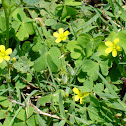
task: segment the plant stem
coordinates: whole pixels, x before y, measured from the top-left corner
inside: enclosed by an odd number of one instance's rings
[[[2,4],[4,9],[6,21],[6,45],[5,45],[7,49],[9,46],[9,12],[8,11],[9,9],[6,5],[4,0],[2,0]],[[8,9],[8,10],[7,11],[7,9]]]

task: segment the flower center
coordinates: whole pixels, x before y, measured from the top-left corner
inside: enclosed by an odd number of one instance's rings
[[[80,92],[79,95],[81,97],[83,97],[83,93]]]
[[[63,39],[65,37],[63,33],[60,34],[60,39]]]
[[[113,45],[113,49],[116,49],[117,47],[117,45]]]
[[[4,57],[5,57],[5,53],[3,52],[1,52],[1,56]]]

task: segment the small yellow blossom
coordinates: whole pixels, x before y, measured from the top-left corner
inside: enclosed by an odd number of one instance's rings
[[[76,95],[74,96],[74,100],[77,101],[80,99],[80,104],[82,104],[82,98],[83,98],[89,95],[89,92],[82,93],[82,92],[75,87],[74,86],[73,91],[74,93],[78,95]]]
[[[107,54],[108,54],[112,52],[112,56],[115,57],[117,56],[117,51],[121,51],[123,49],[119,48],[121,47],[116,44],[120,41],[119,40],[117,37],[114,41],[115,42],[107,41],[106,40],[105,45],[109,47],[105,50],[106,55]]]
[[[13,64],[14,63],[16,62],[16,58],[14,56],[12,59]]]
[[[57,43],[61,42],[62,40],[66,40],[69,33],[69,31],[67,30],[64,32],[63,28],[61,28],[57,31],[59,31],[59,33],[55,32],[54,31],[53,36],[57,38],[55,41]]]
[[[66,92],[65,97],[68,97],[69,95],[69,93],[67,93]]]
[[[7,62],[8,61],[10,60],[10,56],[7,56],[12,53],[12,49],[10,48],[9,47],[6,51],[5,48],[5,46],[4,45],[0,45],[0,63],[4,62],[3,61],[4,58]]]

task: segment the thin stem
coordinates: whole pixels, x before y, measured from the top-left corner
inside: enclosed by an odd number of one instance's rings
[[[5,45],[7,49],[9,46],[9,14],[7,10],[7,8],[9,11],[9,7],[8,9],[6,5],[6,4],[4,0],[2,0],[2,4],[4,9],[6,21],[6,45]]]
[[[35,72],[35,77],[39,87],[41,91],[42,92],[43,92],[41,86],[41,84],[38,77],[37,72]]]
[[[6,78],[9,90],[9,96],[11,96],[11,78],[10,73],[11,75],[10,70],[10,64],[8,62],[8,73]]]
[[[24,3],[22,1],[17,7],[12,10],[9,14],[10,15],[18,8]]]

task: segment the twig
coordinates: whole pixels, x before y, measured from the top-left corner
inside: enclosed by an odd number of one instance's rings
[[[55,115],[53,115],[43,112],[34,105],[31,103],[29,102],[26,104],[34,108],[34,111],[39,113],[39,114],[47,116],[58,119],[63,119]],[[26,105],[22,103],[20,103],[16,101],[9,98],[8,99],[10,102],[18,104],[24,107],[26,107]]]
[[[32,103],[28,103],[28,105],[34,108],[34,110],[40,114],[54,118],[59,119],[63,119],[55,115],[53,115],[43,112],[34,105]]]
[[[62,58],[69,53],[71,53],[71,51],[67,52],[58,58],[61,59]]]
[[[108,16],[104,11],[103,7],[102,6],[101,11],[102,13],[104,17],[105,17],[109,20],[112,20],[112,21],[116,26],[121,27],[121,26],[117,24],[117,23],[111,19],[112,18]]]
[[[34,19],[38,21],[40,26],[44,26],[45,25],[40,18],[36,18]]]
[[[26,107],[26,105],[22,103],[16,101],[9,98],[8,99],[10,102],[18,104],[24,107]]]
[[[28,82],[24,77],[20,77],[24,82],[35,88],[39,89],[39,87],[34,85],[33,84]]]

